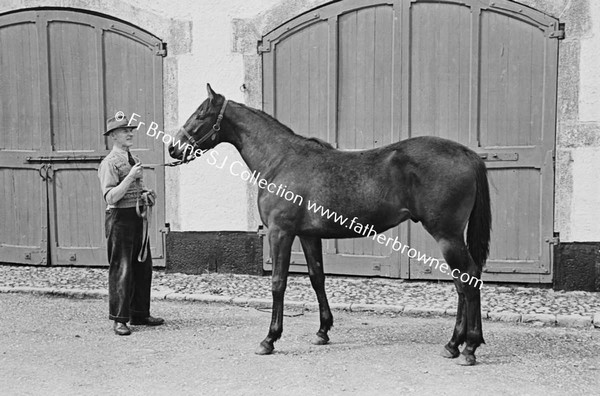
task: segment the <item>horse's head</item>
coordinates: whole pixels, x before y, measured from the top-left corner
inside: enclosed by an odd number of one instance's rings
[[[208,97],[189,118],[179,130],[171,143],[169,147],[169,152],[172,158],[188,160],[189,156],[196,157],[203,151],[213,148],[222,141],[221,123],[227,102],[223,96],[214,92],[208,83],[207,85]]]

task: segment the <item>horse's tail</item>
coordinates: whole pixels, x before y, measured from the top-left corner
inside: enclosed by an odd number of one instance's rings
[[[482,268],[488,258],[489,252],[491,225],[492,217],[491,212],[489,188],[487,174],[487,169],[485,164],[476,153],[476,193],[475,202],[469,218],[467,233],[467,246],[472,257],[478,268]]]

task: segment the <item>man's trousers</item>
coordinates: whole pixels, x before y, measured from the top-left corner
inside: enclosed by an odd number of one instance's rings
[[[137,259],[142,243],[142,231],[143,221],[137,214],[135,208],[111,208],[106,211],[105,226],[109,267],[109,318],[114,321],[126,323],[133,317],[138,318],[144,318],[150,316],[150,296],[152,276],[152,262],[149,243],[146,260],[140,263]]]

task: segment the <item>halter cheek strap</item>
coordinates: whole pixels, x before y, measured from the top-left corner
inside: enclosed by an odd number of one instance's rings
[[[228,101],[226,98],[217,117],[217,119],[210,132],[197,141],[182,127],[177,131],[184,134],[187,138],[191,144],[190,147],[192,149],[192,153],[197,150],[197,145],[205,141],[210,138],[215,139],[217,134],[221,129],[220,125],[223,118],[224,114]],[[184,159],[169,163],[154,164],[150,164],[144,165],[148,167],[165,166],[177,166],[186,163],[187,146],[185,146],[183,154],[183,158]]]
[[[226,98],[225,100],[215,123],[212,127],[211,131],[204,136],[200,139],[196,141],[183,127],[181,128],[183,133],[187,137],[191,144],[191,145],[195,147],[205,141],[212,137],[214,139],[215,135],[219,132],[221,128],[220,125],[223,118],[224,114],[228,101]]]

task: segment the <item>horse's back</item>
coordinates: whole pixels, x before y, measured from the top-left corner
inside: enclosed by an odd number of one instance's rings
[[[471,161],[479,157],[474,151],[460,143],[444,138],[433,136],[420,136],[407,139],[391,145],[385,146],[396,150],[400,150],[405,153],[417,158],[423,159],[428,157],[433,158],[453,158],[460,160],[465,158]]]

